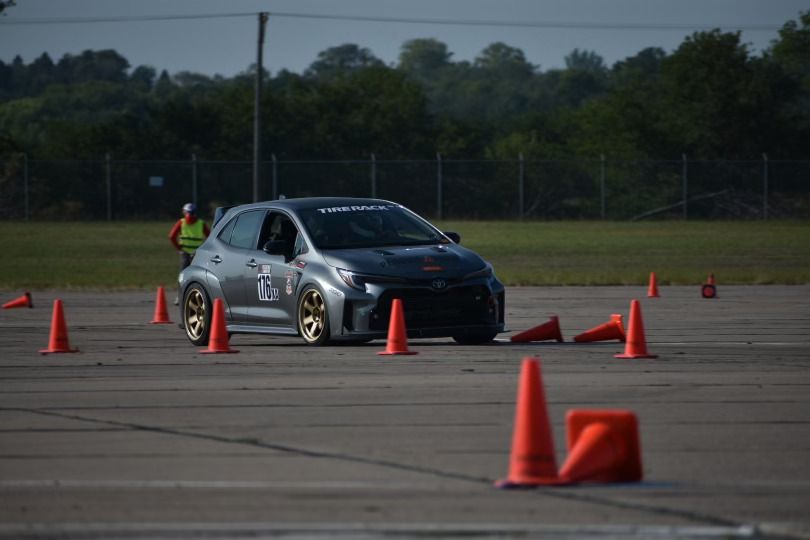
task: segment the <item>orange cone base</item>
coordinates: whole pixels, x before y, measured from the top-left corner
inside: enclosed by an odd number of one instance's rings
[[[237,353],[240,351],[238,350],[232,349],[230,348],[222,350],[220,349],[213,349],[213,350],[209,348],[210,349],[203,349],[199,351],[202,354],[218,354]]]
[[[172,321],[168,320],[154,320],[149,323],[150,324],[173,324]]]
[[[406,351],[383,351],[377,352],[377,355],[415,355],[419,353],[416,351],[404,350]]]
[[[79,349],[44,349],[37,351],[41,354],[49,354],[70,353],[75,353],[79,352]]]
[[[561,477],[572,482],[621,483],[641,481],[643,476],[638,425],[636,415],[628,410],[615,410],[573,409],[568,411],[566,418],[567,442],[569,457],[560,470]],[[595,440],[589,436],[599,433],[600,440]]]
[[[514,479],[507,479],[499,480],[494,483],[494,486],[499,489],[531,489],[543,486],[560,486],[569,485],[573,483],[560,477],[524,477],[526,478]]]
[[[623,353],[614,355],[615,358],[628,359],[648,359],[657,358],[659,355],[641,354],[631,354]]]
[[[716,298],[716,289],[715,285],[711,284],[703,284],[701,292],[703,298]]]

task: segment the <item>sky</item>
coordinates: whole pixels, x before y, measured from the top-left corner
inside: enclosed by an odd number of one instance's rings
[[[256,60],[257,12],[270,12],[263,55],[265,68],[274,73],[281,69],[302,73],[325,48],[351,43],[367,48],[386,63],[395,65],[403,42],[417,38],[434,38],[446,43],[454,61],[473,61],[487,45],[499,41],[522,50],[528,61],[542,71],[566,66],[564,58],[576,48],[598,53],[609,66],[650,46],[660,47],[670,54],[692,32],[717,27],[725,31],[742,30],[742,39],[756,55],[769,46],[786,20],[797,19],[801,11],[810,11],[809,0],[229,0],[19,0],[0,17],[0,59],[7,63],[19,54],[27,64],[46,51],[55,62],[66,53],[76,55],[85,50],[115,49],[134,66],[147,65],[170,72],[189,71],[211,75],[232,76],[247,69]],[[176,20],[130,20],[119,22],[64,22],[68,19],[194,15],[233,14],[240,16]],[[308,15],[419,19],[413,23],[303,18],[289,15]],[[509,22],[504,26],[429,24],[425,20]],[[514,23],[533,23],[524,27]],[[44,24],[43,20],[60,22]]]

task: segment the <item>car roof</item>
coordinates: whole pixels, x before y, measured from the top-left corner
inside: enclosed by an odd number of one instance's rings
[[[389,204],[398,204],[387,200],[367,198],[335,197],[307,197],[303,198],[280,199],[247,204],[234,207],[239,210],[254,208],[265,208],[269,207],[284,208],[295,210],[310,208],[338,207],[343,206],[355,206]]]

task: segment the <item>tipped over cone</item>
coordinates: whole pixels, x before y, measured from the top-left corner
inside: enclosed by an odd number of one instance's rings
[[[574,342],[591,342],[617,339],[623,342],[626,342],[626,334],[623,323],[621,314],[611,314],[611,320],[588,330],[574,337]]]
[[[651,272],[649,280],[648,292],[647,297],[660,297],[657,284],[657,278],[655,272]]]
[[[401,299],[393,299],[391,307],[386,349],[377,353],[379,355],[414,355],[418,352],[408,350],[407,339],[407,334],[403,307]]]
[[[227,353],[236,353],[240,351],[229,348],[229,338],[225,323],[224,306],[220,298],[214,299],[213,313],[211,319],[211,329],[209,339],[208,348],[199,352],[204,354]]]
[[[66,323],[63,308],[63,302],[57,298],[54,302],[49,342],[48,348],[38,351],[43,354],[60,353],[73,353],[78,352],[78,349],[71,349],[69,342]]]
[[[519,333],[511,337],[511,342],[524,342],[543,341],[553,339],[559,342],[563,341],[558,317],[553,314],[547,322]]]
[[[631,300],[631,309],[625,349],[625,353],[613,355],[617,358],[627,358],[631,359],[640,358],[657,358],[657,355],[648,354],[639,300]]]
[[[560,471],[560,477],[571,483],[590,482],[612,483],[617,482],[638,482],[643,478],[637,418],[633,412],[624,410],[570,410],[566,416],[568,456]]]
[[[701,294],[703,298],[716,298],[716,287],[714,275],[712,272],[708,276],[706,283],[702,285]]]
[[[169,317],[166,303],[164,287],[160,286],[157,290],[157,294],[154,314],[153,319],[149,324],[171,324]]]
[[[539,358],[524,358],[519,382],[508,477],[495,483],[498,488],[510,488],[533,487],[543,485],[557,485],[563,483],[557,473],[557,469],[552,432],[549,419],[541,374]]]
[[[26,291],[23,295],[17,298],[7,302],[2,305],[3,310],[4,309],[20,308],[23,307],[32,308],[33,306],[32,300],[30,292]]]

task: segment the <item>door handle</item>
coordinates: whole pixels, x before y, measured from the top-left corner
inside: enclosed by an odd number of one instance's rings
[[[251,268],[255,268],[257,265],[257,264],[254,259],[251,259],[250,261],[246,263],[246,266]]]
[[[212,257],[211,256],[210,261],[217,264],[222,262],[222,260],[220,256],[218,255],[216,255]]]

